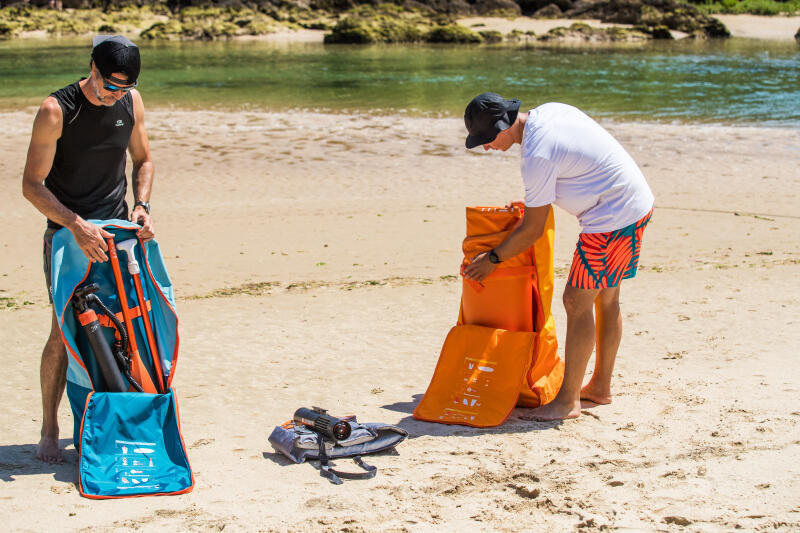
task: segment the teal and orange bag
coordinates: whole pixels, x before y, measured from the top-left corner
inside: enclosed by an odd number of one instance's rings
[[[194,483],[181,432],[175,391],[171,388],[179,347],[178,322],[172,286],[157,243],[153,240],[144,243],[136,238],[137,225],[123,220],[93,221],[114,236],[114,244],[137,239],[131,252],[140,272],[134,275],[125,267],[129,259],[124,252],[118,251],[119,269],[112,262],[90,263],[66,228],[54,234],[52,249],[52,296],[57,319],[68,356],[67,391],[74,419],[73,441],[79,453],[79,493],[87,498],[113,498],[184,493],[192,490]],[[124,329],[129,345],[139,348],[127,350],[132,359],[124,376],[120,377],[123,388],[121,392],[106,392],[109,388],[100,359],[95,353],[97,338],[111,346],[123,347],[119,328],[114,326],[114,319],[93,310],[81,313],[77,304],[84,289],[93,284],[94,294],[110,314],[128,326]],[[140,385],[144,392],[136,392],[136,384]]]
[[[536,407],[551,401],[559,390],[563,376],[563,362],[557,354],[557,339],[552,315],[554,220],[551,208],[542,236],[525,252],[500,264],[481,284],[463,278],[461,305],[458,322],[448,334],[428,389],[412,415],[418,419],[434,422],[482,427],[496,426],[504,422],[515,406]],[[467,235],[463,243],[464,258],[461,270],[477,254],[488,251],[502,243],[521,221],[524,215],[524,207],[516,204],[509,208],[491,207],[467,207]]]

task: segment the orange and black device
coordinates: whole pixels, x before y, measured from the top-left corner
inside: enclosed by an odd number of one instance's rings
[[[294,414],[293,420],[297,424],[302,425],[332,440],[338,441],[345,440],[351,435],[351,426],[346,420],[340,419],[327,414],[327,410],[317,407],[312,408],[299,408]]]
[[[92,351],[95,356],[108,392],[125,392],[128,388],[109,345],[102,332],[102,327],[95,311],[88,305],[98,299],[94,293],[98,290],[98,284],[90,284],[76,290],[73,297],[73,305],[78,315],[78,319],[86,334]]]

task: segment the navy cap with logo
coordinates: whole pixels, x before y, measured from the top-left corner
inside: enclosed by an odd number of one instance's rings
[[[518,99],[507,100],[495,93],[488,92],[476,96],[468,105],[465,110],[464,119],[468,134],[465,144],[468,149],[493,142],[500,132],[512,126],[516,120],[521,103]]]
[[[127,77],[126,84],[132,84],[136,83],[140,70],[141,64],[138,46],[124,36],[97,35],[93,40],[92,60],[102,75],[106,78],[111,78],[113,73],[124,73]]]

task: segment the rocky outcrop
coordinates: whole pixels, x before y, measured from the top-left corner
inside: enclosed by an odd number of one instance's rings
[[[584,23],[575,23],[568,27],[557,27],[552,29],[547,33],[537,38],[541,41],[578,42],[603,43],[604,42],[632,42],[649,40],[651,36],[644,32],[637,29],[619,27],[601,28],[596,28]]]
[[[563,11],[555,3],[551,3],[534,12],[532,16],[535,18],[549,19],[560,18],[564,16]]]
[[[553,4],[562,12],[572,9],[574,5],[574,0],[517,0],[523,15],[530,16],[535,16],[538,11],[552,4]]]
[[[474,13],[472,6],[464,0],[421,0],[422,3],[429,7],[437,13],[459,16],[468,15]]]
[[[683,4],[674,0],[580,0],[565,14],[571,18],[597,18],[605,22],[614,23],[629,24],[652,28],[661,27],[686,33],[693,37],[730,37],[730,33],[724,25],[717,19],[701,13],[693,5]]]
[[[519,16],[521,12],[520,6],[512,0],[478,0],[473,4],[473,8],[479,15],[500,16]]]
[[[499,32],[484,32],[488,35],[482,35],[474,32],[468,28],[454,24],[426,26],[412,21],[388,18],[380,16],[367,19],[349,16],[340,20],[325,37],[325,43],[336,44],[406,43],[422,42],[437,43],[469,43],[496,42],[503,39]]]
[[[341,34],[351,36],[354,41],[381,35],[377,42],[405,42],[419,38],[409,26],[419,26],[426,32],[433,25],[448,26],[458,17],[473,15],[501,16],[534,15],[541,18],[595,18],[605,22],[632,25],[636,30],[653,38],[671,38],[670,31],[679,31],[696,38],[731,36],[726,27],[718,20],[702,13],[692,5],[673,0],[372,0],[116,0],[62,0],[63,7],[93,7],[96,20],[102,10],[102,17],[109,18],[123,6],[161,6],[146,10],[152,13],[171,14],[169,23],[162,20],[146,32],[149,38],[222,38],[269,33],[273,24],[290,24],[306,28],[329,28],[344,17],[354,16],[360,19],[384,17],[370,26],[362,20],[355,26],[351,20],[341,28]],[[47,12],[61,16],[62,12],[33,7],[50,0],[0,0],[0,7],[13,3],[22,7],[3,10],[7,16],[0,17],[0,38],[10,38],[33,27],[57,34],[77,34],[97,31],[102,26],[105,31],[119,31],[113,23],[86,21],[79,17],[41,22],[32,21]],[[441,37],[447,39],[465,39],[442,30]],[[486,40],[495,40],[496,36],[477,36]],[[425,20],[411,22],[410,18],[420,18]]]

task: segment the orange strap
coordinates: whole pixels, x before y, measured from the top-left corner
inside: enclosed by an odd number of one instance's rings
[[[96,318],[102,326],[110,328],[115,328],[115,326],[111,319],[107,316],[103,314],[96,316]],[[137,318],[142,316],[140,307],[137,306],[129,309],[131,319]],[[122,312],[114,314],[120,322],[124,323],[124,318]],[[151,303],[149,300],[146,302],[147,312],[149,313],[152,308]]]
[[[89,309],[78,316],[80,324],[84,326],[94,321],[99,320],[94,310]]]

